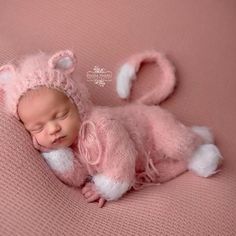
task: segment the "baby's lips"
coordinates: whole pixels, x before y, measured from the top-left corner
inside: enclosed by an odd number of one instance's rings
[[[61,141],[62,140],[67,136],[61,136],[55,139],[53,139],[55,140],[51,143],[54,144]]]

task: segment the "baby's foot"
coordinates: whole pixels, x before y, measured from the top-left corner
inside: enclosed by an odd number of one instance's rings
[[[188,165],[188,169],[192,171],[198,175],[204,177],[208,177],[216,173],[218,167],[221,163],[222,162],[222,158],[221,154],[219,150],[215,145],[211,144],[206,144],[202,145],[195,151],[193,155],[190,159]]]

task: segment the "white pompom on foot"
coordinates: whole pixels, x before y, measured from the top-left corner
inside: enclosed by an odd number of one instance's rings
[[[211,144],[205,144],[203,145],[202,145],[195,151],[193,155],[190,159],[188,165],[188,169],[192,171],[198,175],[199,176],[204,177],[208,177],[216,173],[217,169],[220,164],[222,160],[222,158],[221,154],[219,150],[215,145]]]

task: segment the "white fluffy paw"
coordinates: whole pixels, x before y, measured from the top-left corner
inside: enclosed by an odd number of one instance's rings
[[[195,133],[201,137],[204,141],[206,144],[210,144],[214,143],[214,139],[213,136],[208,127],[200,126],[193,126],[192,129],[194,132]]]
[[[216,173],[217,172],[217,168],[219,165],[222,159],[222,157],[219,150],[215,145],[211,144],[206,144],[202,145],[195,151],[193,155],[190,159],[188,165],[188,169],[192,171],[198,175],[204,177],[208,177]]]
[[[130,189],[130,184],[127,182],[118,182],[112,179],[111,178],[101,174],[99,174],[94,176],[93,177],[93,181],[98,191],[104,199],[105,199],[109,201],[120,199],[119,198]]]
[[[52,169],[61,173],[63,173],[73,169],[74,164],[73,163],[74,155],[73,151],[69,148],[63,148],[61,149],[54,150],[47,152],[43,152],[42,155],[44,159],[45,159],[47,163]]]

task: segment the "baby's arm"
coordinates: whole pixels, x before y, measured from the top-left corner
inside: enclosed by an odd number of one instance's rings
[[[103,149],[101,152],[102,158],[100,165],[102,166],[102,170],[100,172],[93,176],[91,184],[86,184],[82,191],[85,197],[90,202],[99,200],[99,205],[103,199],[109,201],[118,199],[129,190],[132,186],[134,180],[135,172],[135,165],[137,153],[134,144],[129,135],[129,134],[122,124],[115,120],[105,120],[97,125],[97,131],[99,142],[101,142]],[[92,154],[93,154],[91,149],[87,151]],[[91,145],[92,147],[95,145]]]
[[[76,186],[80,187],[85,181],[88,176],[88,174],[87,169],[83,166],[79,162],[71,148],[63,148],[55,150],[51,150],[47,148],[40,145],[35,138],[32,135],[32,139],[34,147],[41,152],[43,157],[55,174],[61,181],[67,184],[72,186]]]
[[[59,179],[65,183],[72,186],[79,187],[84,184],[85,181],[88,176],[88,173],[85,167],[81,165],[73,152],[71,148],[62,148],[64,149],[59,149],[46,152],[42,152],[42,156],[43,156],[47,163]]]

